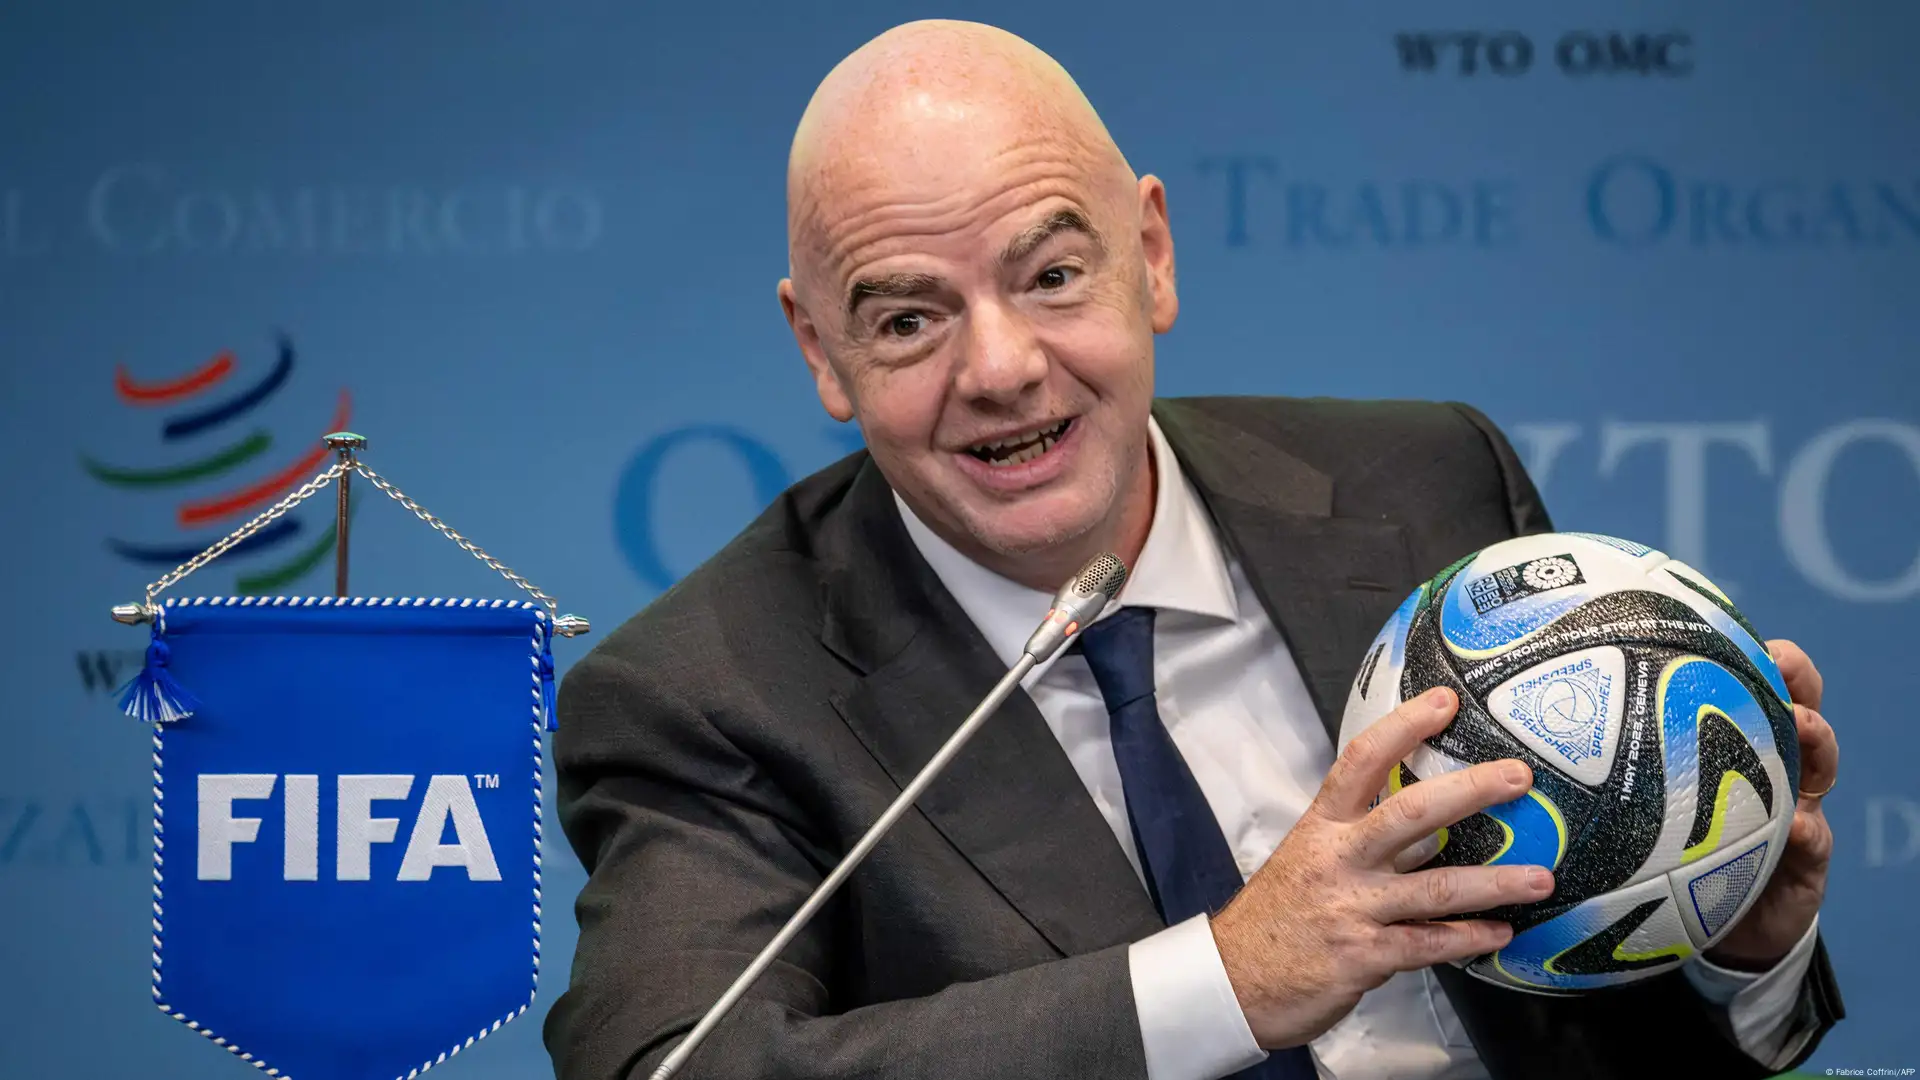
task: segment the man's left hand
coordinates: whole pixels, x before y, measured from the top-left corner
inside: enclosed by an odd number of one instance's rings
[[[1761,895],[1731,933],[1704,954],[1707,960],[1725,968],[1759,972],[1771,969],[1804,937],[1817,914],[1825,892],[1833,837],[1820,798],[1833,787],[1837,775],[1838,749],[1834,731],[1819,713],[1823,686],[1821,674],[1803,651],[1790,641],[1776,640],[1766,643],[1781,672],[1793,701],[1801,767],[1800,788],[1786,849]]]

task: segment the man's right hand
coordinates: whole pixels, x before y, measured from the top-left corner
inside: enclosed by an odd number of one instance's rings
[[[1370,809],[1393,768],[1425,739],[1445,729],[1458,706],[1454,693],[1441,687],[1407,702],[1360,734],[1336,760],[1312,804],[1266,863],[1210,923],[1222,960],[1255,1039],[1266,1050],[1304,1044],[1328,1029],[1355,1006],[1363,994],[1398,973],[1492,952],[1511,940],[1511,926],[1492,920],[1427,921],[1441,917],[1542,900],[1553,890],[1552,874],[1543,866],[1445,867],[1409,873],[1395,872],[1394,857],[1444,827],[1526,793],[1533,779],[1527,765],[1515,760],[1490,761],[1406,786]]]

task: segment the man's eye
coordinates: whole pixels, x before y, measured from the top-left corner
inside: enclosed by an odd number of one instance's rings
[[[1036,278],[1035,283],[1038,288],[1049,291],[1058,290],[1069,284],[1078,271],[1072,268],[1063,266],[1054,266],[1042,271]]]
[[[885,324],[886,333],[891,336],[900,337],[911,337],[925,327],[925,317],[915,312],[902,312],[889,317]]]

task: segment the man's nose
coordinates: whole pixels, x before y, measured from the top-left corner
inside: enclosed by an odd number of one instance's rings
[[[1027,320],[1018,312],[1000,304],[982,304],[971,307],[962,359],[956,374],[955,389],[966,398],[987,400],[1004,405],[1012,405],[1046,378],[1049,360]]]

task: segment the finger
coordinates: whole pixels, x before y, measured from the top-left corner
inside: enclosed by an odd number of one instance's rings
[[[1427,738],[1440,732],[1450,723],[1457,705],[1457,697],[1447,688],[1436,688],[1404,703],[1363,731],[1334,761],[1315,801],[1316,807],[1338,820],[1356,820],[1364,815],[1375,798],[1386,785],[1388,772]]]
[[[1442,963],[1468,959],[1494,951],[1506,945],[1513,938],[1510,924],[1491,920],[1459,920],[1443,922],[1405,923],[1383,928],[1379,946],[1382,957],[1397,971],[1411,971]]]
[[[1830,825],[1819,810],[1798,810],[1790,827],[1788,847],[1782,859],[1791,859],[1806,865],[1824,867],[1830,860],[1833,840]]]
[[[1819,671],[1804,651],[1791,640],[1777,639],[1767,642],[1767,648],[1780,670],[1793,701],[1817,710],[1821,707],[1824,683]]]
[[[1382,923],[1437,919],[1446,916],[1484,911],[1506,905],[1538,902],[1551,894],[1554,885],[1553,874],[1542,867],[1514,866],[1445,867],[1399,876],[1381,893],[1374,913]]]
[[[1442,847],[1440,833],[1436,831],[1425,836],[1408,847],[1394,854],[1390,862],[1391,870],[1396,873],[1410,873],[1422,866],[1438,854]]]
[[[1382,864],[1422,838],[1484,809],[1522,797],[1531,786],[1532,775],[1528,766],[1518,760],[1504,759],[1441,774],[1401,788],[1366,815],[1352,833],[1352,853],[1367,865]]]
[[[1814,795],[1800,795],[1801,804],[1816,803],[1820,796],[1833,787],[1837,774],[1839,755],[1836,733],[1819,713],[1803,705],[1795,705],[1794,711],[1801,765],[1800,792]]]

